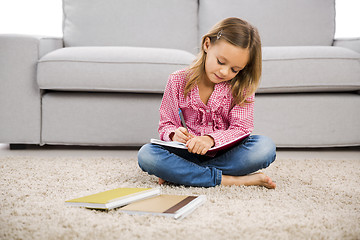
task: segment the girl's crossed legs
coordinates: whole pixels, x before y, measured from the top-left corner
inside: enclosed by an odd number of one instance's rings
[[[275,145],[271,139],[267,137],[259,135],[252,135],[247,138],[239,145],[231,149],[212,158],[191,153],[186,150],[173,148],[152,144],[146,144],[139,150],[138,157],[138,162],[141,169],[164,180],[178,184],[189,186],[210,187],[222,184],[225,185],[259,185],[272,188],[276,186],[268,176],[260,173],[253,174],[254,172],[267,167],[275,160],[276,154],[276,149]]]

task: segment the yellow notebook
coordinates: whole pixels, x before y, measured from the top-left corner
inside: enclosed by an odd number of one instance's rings
[[[131,214],[148,214],[165,216],[172,217],[175,219],[180,219],[184,217],[193,211],[199,206],[207,200],[205,195],[196,196],[178,195],[161,195],[154,197],[132,203],[119,209],[120,211]]]
[[[110,210],[111,209],[126,205],[133,202],[144,199],[159,195],[161,190],[157,188],[118,188],[116,189],[110,190],[78,198],[66,201],[65,204],[72,206],[78,206],[87,208],[104,209]]]

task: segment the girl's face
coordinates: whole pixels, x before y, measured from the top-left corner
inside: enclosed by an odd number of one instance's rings
[[[204,43],[204,49],[206,53],[205,66],[205,70],[207,79],[204,79],[210,83],[216,84],[222,82],[228,81],[232,79],[247,65],[249,58],[249,50],[233,45],[229,43],[225,40],[219,40],[212,44],[210,41],[210,38],[207,38]]]

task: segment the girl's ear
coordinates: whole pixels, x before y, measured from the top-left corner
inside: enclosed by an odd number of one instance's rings
[[[203,48],[206,53],[211,45],[211,42],[209,37],[206,37],[205,42],[204,40]]]

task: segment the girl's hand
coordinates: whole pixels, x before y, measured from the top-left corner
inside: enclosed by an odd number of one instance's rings
[[[185,144],[188,141],[195,136],[191,134],[183,127],[180,127],[174,131],[176,132],[171,136],[169,137],[173,140],[171,141],[175,141],[180,142]]]
[[[192,153],[200,154],[201,155],[205,155],[210,148],[215,144],[214,140],[212,137],[205,135],[207,136],[198,136],[194,137],[187,141],[186,146],[188,147],[188,151]]]

